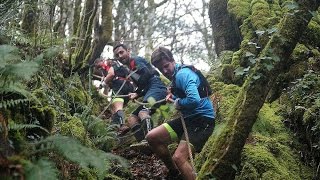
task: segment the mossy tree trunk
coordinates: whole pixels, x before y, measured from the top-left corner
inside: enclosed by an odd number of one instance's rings
[[[79,28],[77,28],[81,25],[79,25],[81,12],[81,6],[82,0],[75,0],[74,5],[73,20],[73,22],[72,35],[75,36],[77,35],[77,32]]]
[[[91,34],[92,36],[93,23],[96,15],[98,3],[98,0],[86,0],[85,3],[85,8],[82,14],[81,22],[79,24],[77,36],[79,40],[75,48],[76,49],[74,61],[74,66],[73,71],[75,71],[79,72],[84,68],[87,63],[88,58],[87,55],[90,54],[91,41],[92,39]]]
[[[77,39],[76,41],[77,34],[79,34],[78,30],[80,29],[81,24],[79,24],[81,17],[81,6],[82,0],[75,0],[73,4],[73,14],[72,23],[69,24],[72,24],[72,38],[70,43],[68,47],[69,48],[69,52],[68,63],[70,67],[70,70],[72,67],[72,58],[75,51],[76,43]]]
[[[213,31],[213,36],[215,44],[215,50],[218,55],[219,55],[221,51],[228,50],[235,50],[239,48],[241,39],[238,27],[235,19],[228,13],[227,6],[227,0],[210,0],[209,5],[209,16]]]
[[[265,100],[268,93],[276,78],[287,65],[288,63],[289,57],[312,17],[311,11],[316,11],[320,4],[319,0],[300,0],[296,2],[299,4],[299,9],[295,11],[295,13],[288,14],[280,21],[278,32],[275,33],[261,53],[259,57],[259,61],[254,68],[254,71],[250,75],[244,84],[238,96],[238,98],[228,118],[228,121],[226,127],[212,145],[208,158],[201,167],[199,174],[198,179],[209,179],[214,177],[218,179],[234,179],[237,167],[239,167],[240,162],[241,152],[245,144],[246,139],[251,131],[252,127],[256,120],[257,115]]]
[[[57,37],[65,38],[66,36],[65,32],[67,21],[69,17],[68,6],[70,2],[62,0],[60,0],[59,3],[59,19],[55,24],[53,28],[53,32],[55,33]]]
[[[21,27],[24,33],[32,37],[34,36],[36,31],[37,13],[37,0],[25,0],[24,3],[24,5],[23,14]]]
[[[91,56],[89,60],[89,64],[92,64],[96,58],[98,58],[103,51],[105,46],[110,40],[112,35],[113,27],[112,16],[112,12],[113,0],[102,0],[101,20],[101,24],[96,24],[95,30],[96,29],[95,35],[95,39],[93,45],[93,50]]]

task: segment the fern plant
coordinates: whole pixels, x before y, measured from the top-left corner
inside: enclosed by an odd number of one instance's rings
[[[38,70],[40,60],[42,60],[42,54],[35,58],[35,60],[31,61],[26,60],[22,61],[19,53],[18,48],[8,45],[0,45],[0,99],[1,97],[0,105],[0,109],[2,108],[6,109],[14,106],[20,103],[23,103],[29,100],[27,99],[32,97],[31,92],[27,91],[25,86],[22,82],[26,80],[29,80],[32,75]]]
[[[96,171],[98,179],[103,179],[107,174],[111,167],[111,161],[115,161],[119,163],[124,167],[127,167],[127,164],[124,159],[118,156],[99,150],[92,149],[82,145],[80,142],[72,138],[66,136],[56,135],[54,136],[50,136],[45,139],[37,142],[33,146],[38,147],[36,151],[37,153],[54,151],[67,159],[72,162],[79,164],[80,167],[86,169],[93,169]]]

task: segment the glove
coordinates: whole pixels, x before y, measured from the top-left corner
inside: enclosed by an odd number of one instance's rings
[[[179,100],[181,99],[178,98],[174,101],[174,105],[175,109],[180,110],[183,108],[179,105]]]

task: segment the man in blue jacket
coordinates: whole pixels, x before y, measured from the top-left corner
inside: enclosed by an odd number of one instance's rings
[[[200,152],[205,143],[213,132],[215,115],[213,106],[208,93],[208,83],[201,74],[202,77],[193,70],[191,66],[186,66],[176,63],[174,59],[171,51],[163,47],[159,47],[152,54],[151,60],[153,65],[157,67],[163,75],[169,79],[172,83],[172,93],[167,94],[167,99],[173,99],[175,108],[180,111],[185,122],[190,142],[193,146],[196,152]],[[186,134],[184,132],[181,118],[178,118],[161,125],[149,132],[146,138],[151,148],[165,164],[169,171],[169,175],[182,173],[181,174],[184,179],[195,179],[196,175],[192,168],[192,166],[188,160],[189,156],[188,149],[188,145],[185,139]],[[172,141],[179,141],[179,144],[172,157],[171,156],[167,147]]]
[[[153,100],[158,101],[165,99],[166,95],[166,87],[160,79],[159,74],[153,66],[143,58],[138,56],[136,57],[131,57],[130,51],[126,45],[122,44],[118,44],[114,46],[113,51],[115,56],[120,62],[128,67],[130,71],[129,75],[131,79],[137,87],[136,91],[128,94],[130,99],[135,99],[143,96],[143,102],[147,103],[150,98],[153,98]],[[145,135],[153,128],[153,124],[151,118],[151,114],[155,113],[155,108],[159,108],[160,103],[154,105],[151,109],[147,108],[143,105],[141,105],[132,113],[128,119],[128,123],[137,141],[139,142],[145,139]]]

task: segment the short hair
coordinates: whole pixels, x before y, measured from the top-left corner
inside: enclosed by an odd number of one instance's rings
[[[114,45],[113,50],[114,52],[117,48],[122,47],[126,50],[128,50],[128,49],[127,45],[120,43],[118,43]]]
[[[164,47],[158,47],[158,48],[154,50],[151,56],[151,61],[154,66],[156,66],[161,60],[165,59],[171,62],[175,61],[174,60],[172,52],[168,49]]]
[[[96,66],[100,64],[104,59],[102,57],[98,57],[98,58],[94,60],[94,65]]]

